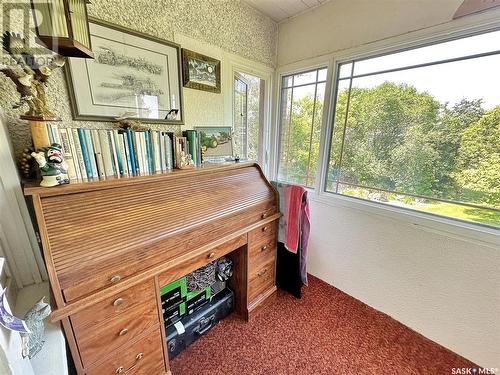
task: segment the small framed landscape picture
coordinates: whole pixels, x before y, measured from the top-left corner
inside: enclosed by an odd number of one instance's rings
[[[186,49],[182,49],[183,83],[185,87],[216,93],[221,93],[221,82],[220,61],[210,57]]]
[[[195,127],[195,129],[199,135],[200,142],[203,159],[209,162],[217,162],[224,161],[233,157],[232,131],[232,127],[222,127]]]

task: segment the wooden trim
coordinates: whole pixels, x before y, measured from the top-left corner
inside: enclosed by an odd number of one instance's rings
[[[228,257],[233,261],[233,275],[228,282],[228,286],[234,291],[235,305],[235,313],[245,320],[248,320],[248,243],[247,245],[229,254]]]
[[[220,238],[220,239],[180,257],[142,272],[104,290],[66,305],[61,304],[62,307],[52,312],[51,317],[52,322],[58,321],[85,308],[90,306],[143,281],[144,279],[153,277],[172,268],[177,267],[184,262],[188,262],[208,251],[225,243],[245,234],[249,231],[257,228],[266,223],[270,223],[279,218],[282,214],[275,214],[250,226],[232,233],[231,235]]]
[[[78,346],[76,342],[74,334],[69,318],[65,318],[61,321],[65,334],[65,335],[73,360],[75,366],[78,374],[84,374],[83,365],[80,356]]]
[[[43,209],[41,201],[40,196],[36,195],[33,198],[33,203],[34,209],[38,224],[40,237],[42,242],[42,248],[48,274],[54,298],[58,307],[64,306],[65,304],[64,298],[63,298],[59,281],[56,274],[55,269],[50,251],[50,245],[49,241],[46,227],[43,213]]]
[[[163,351],[164,355],[165,369],[167,373],[170,373],[169,359],[168,354],[168,347],[166,339],[166,332],[165,325],[163,319],[162,310],[161,297],[159,292],[160,288],[157,275],[154,278],[154,284],[155,292],[157,303],[158,317],[159,321],[162,340]]]
[[[179,170],[177,169],[170,172],[145,176],[114,178],[107,178],[104,180],[75,183],[46,188],[33,184],[26,185],[24,192],[25,195],[37,195],[41,197],[56,196],[81,192],[107,189],[126,186],[130,186],[138,184],[155,183],[169,179],[185,177],[198,174],[213,173],[226,170],[246,168],[246,167],[253,166],[259,170],[262,176],[264,176],[262,170],[258,164],[253,162],[243,162],[239,163],[217,164],[208,164],[198,168]],[[268,185],[277,193],[275,188],[265,180]]]

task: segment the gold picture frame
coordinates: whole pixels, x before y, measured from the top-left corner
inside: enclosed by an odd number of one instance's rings
[[[189,88],[215,93],[221,93],[221,64],[220,60],[189,50],[182,48],[182,55],[183,86]]]

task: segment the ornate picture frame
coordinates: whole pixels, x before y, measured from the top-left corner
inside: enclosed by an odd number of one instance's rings
[[[101,121],[116,121],[116,117],[126,117],[150,123],[163,123],[180,125],[184,124],[181,66],[181,49],[179,45],[148,35],[144,34],[110,23],[90,18],[89,25],[95,59],[69,58],[65,68],[73,116],[74,120]]]
[[[182,59],[183,81],[184,87],[215,93],[221,93],[221,64],[220,60],[189,50],[182,48]]]

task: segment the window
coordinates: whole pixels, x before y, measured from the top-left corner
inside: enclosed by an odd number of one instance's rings
[[[327,192],[350,196],[500,228],[500,72],[500,31],[497,31],[377,57],[346,62],[339,65],[336,90],[334,122],[326,185]]]
[[[234,76],[234,98],[233,102],[234,108],[234,133],[233,137],[234,146],[233,155],[239,155],[242,159],[257,160],[261,162],[263,158],[259,146],[262,141],[262,136],[264,121],[264,99],[265,81],[258,77],[249,74],[236,72]]]
[[[278,180],[284,182],[290,182],[314,188],[318,161],[320,137],[327,72],[327,67],[313,70],[283,77],[281,87],[280,124]]]

